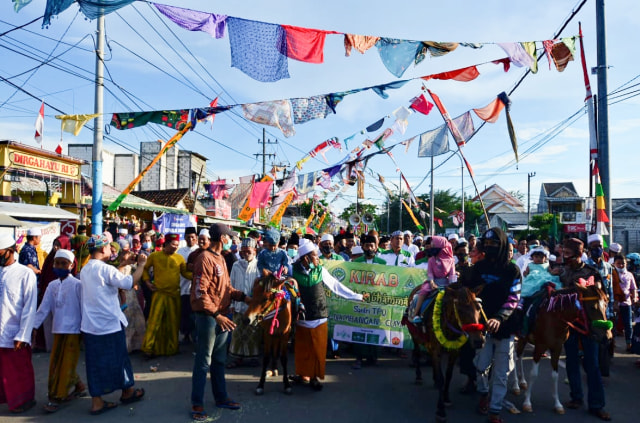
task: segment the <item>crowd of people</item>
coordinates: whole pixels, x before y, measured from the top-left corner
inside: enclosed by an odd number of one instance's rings
[[[52,250],[46,254],[40,247],[41,232],[31,228],[19,252],[12,236],[0,235],[0,402],[7,403],[11,412],[21,413],[35,406],[35,382],[31,354],[37,351],[51,351],[45,412],[54,413],[65,403],[88,393],[92,397],[90,413],[96,415],[114,409],[119,404],[101,399],[107,394],[121,389],[120,403],[129,404],[143,399],[145,390],[136,386],[129,355],[138,351],[146,358],[177,354],[181,345],[193,345],[195,353],[192,376],[191,417],[202,422],[209,417],[204,407],[206,378],[210,375],[216,407],[238,410],[241,406],[226,393],[225,369],[260,363],[262,334],[259,326],[249,325],[244,317],[255,280],[269,273],[293,277],[305,312],[295,326],[295,381],[322,391],[326,358],[339,355],[338,345],[328,333],[328,309],[325,288],[349,300],[362,301],[364,297],[341,284],[322,266],[329,259],[425,269],[428,275],[407,315],[413,325],[421,322],[424,300],[433,291],[455,283],[476,290],[486,313],[487,342],[480,351],[465,345],[460,352],[460,369],[468,379],[462,393],[480,392],[478,411],[494,423],[499,423],[502,410],[516,408],[505,399],[514,362],[514,339],[520,328],[512,317],[525,301],[551,282],[556,288],[569,287],[588,277],[602,284],[608,298],[607,317],[623,335],[628,352],[640,353],[640,318],[635,280],[640,270],[640,253],[624,254],[622,245],[613,242],[605,252],[603,237],[591,234],[585,242],[573,237],[551,246],[530,236],[516,241],[497,228],[491,228],[479,237],[429,236],[398,231],[382,237],[375,229],[358,236],[349,230],[317,235],[282,234],[274,229],[249,231],[244,237],[221,223],[206,229],[187,228],[184,235],[143,232],[140,227],[119,228],[89,237],[83,225],[72,238],[63,234],[54,240]],[[580,362],[587,373],[587,411],[603,420],[608,420],[602,377],[607,377],[613,349],[611,339],[599,341],[572,329],[565,345],[570,394],[567,409],[584,407]],[[377,347],[355,344],[353,370],[376,362]],[[82,344],[85,352],[86,385],[76,371]],[[278,374],[274,367],[267,376]]]

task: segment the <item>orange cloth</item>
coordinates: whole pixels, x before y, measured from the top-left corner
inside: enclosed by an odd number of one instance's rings
[[[328,323],[326,322],[313,329],[300,326],[296,326],[295,359],[295,366],[296,374],[305,377],[324,379],[325,373],[326,355],[326,351],[328,335]]]
[[[363,54],[375,45],[379,39],[379,37],[373,36],[360,35],[350,34],[345,34],[344,42],[345,48],[345,56],[350,56],[352,48],[354,48],[362,54]]]
[[[505,105],[499,98],[497,98],[486,106],[482,108],[477,109],[473,109],[479,118],[487,122],[491,123],[495,123],[498,119],[501,112],[504,109]]]

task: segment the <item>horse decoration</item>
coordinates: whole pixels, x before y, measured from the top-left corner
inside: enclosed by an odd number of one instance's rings
[[[297,310],[301,307],[299,294],[296,281],[283,275],[282,267],[279,272],[269,274],[257,279],[254,283],[252,291],[252,299],[245,314],[245,318],[249,324],[262,326],[264,343],[263,364],[260,380],[255,392],[256,395],[263,395],[267,369],[277,367],[277,360],[279,356],[283,371],[284,392],[288,395],[292,393],[291,383],[288,377],[287,369],[288,355],[287,347],[293,324],[293,317],[297,315]]]
[[[520,379],[519,388],[526,390],[525,400],[522,407],[524,412],[533,412],[531,401],[531,394],[533,385],[538,375],[540,361],[544,353],[549,349],[551,356],[552,378],[552,394],[554,401],[554,411],[559,414],[564,414],[565,410],[559,399],[558,392],[558,365],[563,346],[569,335],[569,329],[571,328],[583,334],[589,334],[600,340],[611,336],[612,322],[606,320],[607,297],[599,282],[594,284],[591,277],[590,280],[581,280],[578,284],[564,289],[556,290],[549,288],[540,292],[532,297],[533,301],[527,301],[524,319],[533,322],[528,332],[519,337],[516,346],[517,361],[516,376]],[[529,376],[529,385],[525,379],[522,358],[523,351],[527,343],[534,344],[533,363]]]
[[[466,342],[471,342],[474,348],[482,348],[485,342],[483,330],[485,325],[480,322],[484,315],[480,301],[470,289],[454,284],[442,290],[435,290],[424,302],[430,302],[422,314],[422,322],[417,324],[410,322],[406,315],[402,318],[402,323],[407,326],[414,343],[413,357],[416,365],[416,384],[422,384],[422,373],[420,367],[420,345],[424,345],[431,356],[433,365],[433,377],[435,384],[439,391],[436,414],[436,422],[446,422],[445,406],[452,405],[449,395],[449,388],[459,350]],[[444,353],[448,353],[446,372],[443,376],[442,364]],[[420,288],[420,285],[411,292],[409,299],[409,305]]]

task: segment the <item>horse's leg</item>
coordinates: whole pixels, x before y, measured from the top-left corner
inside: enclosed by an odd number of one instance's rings
[[[423,383],[421,367],[420,366],[420,347],[419,343],[415,340],[414,339],[413,360],[415,365],[416,371],[415,384],[420,385]]]
[[[264,395],[264,387],[266,379],[266,375],[267,367],[271,357],[272,343],[272,339],[266,336],[265,335],[264,341],[263,364],[260,379],[258,386],[255,390],[255,395]]]
[[[288,376],[287,363],[288,365],[288,352],[287,348],[288,342],[288,334],[283,334],[280,339],[279,346],[280,361],[281,361],[283,373],[284,391],[285,394],[292,394],[292,388]]]
[[[554,401],[554,411],[559,414],[564,414],[565,412],[564,408],[562,404],[559,399],[558,390],[558,365],[559,359],[562,349],[562,344],[554,346],[551,351],[552,380],[552,393]]]
[[[450,383],[452,379],[455,365],[458,356],[458,352],[451,351],[449,354],[444,382],[444,406],[451,406],[452,402],[450,399]]]
[[[527,380],[525,378],[523,355],[524,351],[523,352],[524,347],[517,353],[516,364],[516,371],[519,376],[519,389],[523,390],[527,390],[528,388]],[[526,341],[524,343],[526,346]]]
[[[539,364],[542,356],[544,352],[544,347],[538,342],[534,350],[533,358],[533,362],[529,377],[530,379],[528,388],[526,392],[525,399],[522,407],[524,412],[533,412],[531,401],[531,395],[533,388],[535,382],[539,372]],[[540,341],[540,339],[537,340]]]
[[[436,415],[436,421],[441,423],[446,421],[446,417],[444,387],[445,387],[443,371],[442,372],[441,362],[442,350],[434,346],[432,354],[433,366],[433,374],[435,385],[438,390],[438,397]]]

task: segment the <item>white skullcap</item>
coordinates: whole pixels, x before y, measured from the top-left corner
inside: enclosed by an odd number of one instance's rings
[[[615,243],[611,243],[609,250],[614,253],[620,253],[622,250],[622,245],[614,242]]]
[[[603,243],[603,238],[601,235],[597,234],[592,234],[588,236],[587,244],[598,241],[601,243]]]
[[[549,256],[549,261],[552,262],[556,262],[557,258],[555,255],[551,254]]]
[[[0,249],[6,249],[14,246],[16,243],[15,239],[12,236],[7,234],[2,234],[4,235],[0,235]]]
[[[120,228],[118,231],[118,233],[122,235],[126,235],[128,234],[128,230],[125,228]]]
[[[422,241],[423,239],[423,237],[419,235],[415,237],[414,240],[417,241]]]
[[[542,246],[533,246],[529,251],[529,256],[530,258],[533,254],[538,253],[544,254],[548,259],[549,255],[549,251],[548,251]]]
[[[355,255],[360,254],[364,254],[364,251],[361,246],[354,246],[352,249],[352,254]]]
[[[453,233],[448,236],[448,240],[458,240],[459,238],[459,236],[457,234]]]
[[[312,242],[306,238],[302,238],[300,241],[298,251],[297,249],[297,254],[293,261],[296,262],[301,258],[306,255],[316,250],[317,250],[317,246]]]
[[[407,230],[402,234],[405,236],[412,236],[412,232],[408,230]]]
[[[333,235],[329,234],[330,233],[326,233],[322,235],[320,243],[321,242],[329,241],[334,242],[334,238]]]
[[[35,228],[29,228],[27,232],[27,236],[42,236],[42,232],[40,228]]]
[[[67,260],[71,263],[73,263],[75,257],[73,253],[69,250],[63,249],[58,249],[55,255],[55,258],[63,258]]]
[[[205,228],[200,231],[199,236],[205,236],[209,238],[210,238],[210,234],[208,229]]]

